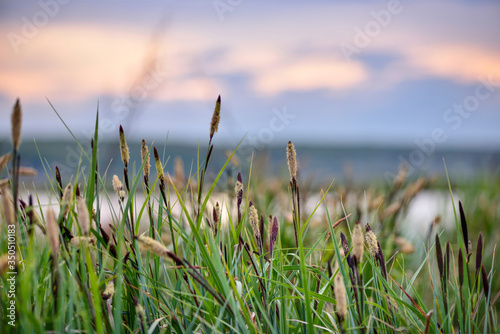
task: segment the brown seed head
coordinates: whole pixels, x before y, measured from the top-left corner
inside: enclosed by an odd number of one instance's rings
[[[5,154],[0,157],[0,173],[2,170],[7,164],[10,161],[12,157],[12,152],[10,152]]]
[[[21,132],[22,114],[21,109],[20,102],[19,98],[18,98],[12,112],[11,119],[12,140],[12,144],[14,149],[14,151],[18,151],[21,141]]]
[[[113,297],[114,293],[115,293],[115,289],[113,279],[106,284],[106,287],[102,295],[103,300],[107,300]]]
[[[174,177],[176,181],[182,184],[184,181],[185,176],[184,173],[184,166],[183,161],[181,157],[176,157],[174,163]]]
[[[92,237],[86,236],[76,236],[71,239],[69,243],[72,247],[78,248],[84,246],[96,245],[96,239]]]
[[[60,245],[59,232],[59,227],[54,213],[52,209],[48,208],[46,215],[46,233],[49,240],[49,244],[53,255],[55,256],[58,254]]]
[[[354,227],[352,241],[353,241],[353,245],[352,254],[358,263],[361,263],[363,255],[364,247],[363,233],[362,231],[361,224],[357,221]]]
[[[38,174],[36,169],[29,167],[20,167],[18,171],[20,176],[31,177],[37,176],[37,174]]]
[[[399,250],[404,254],[409,254],[413,253],[415,249],[412,243],[411,243],[406,239],[402,237],[397,237],[394,239],[394,243],[398,246],[399,246]]]
[[[212,139],[214,135],[218,130],[220,119],[221,100],[220,95],[219,95],[217,100],[211,122],[210,129],[210,139]]]
[[[276,242],[278,233],[279,231],[279,225],[276,217],[274,217],[273,220],[271,232],[270,241],[270,255],[272,258],[274,246]]]
[[[158,152],[155,146],[154,148],[154,154],[155,162],[157,173],[158,176],[160,181],[164,181],[164,177],[163,168]]]
[[[130,158],[129,153],[129,149],[127,144],[126,139],[123,128],[120,124],[119,133],[120,146],[121,158],[123,163],[126,168],[128,166],[129,158]]]
[[[250,202],[249,209],[249,218],[251,226],[253,230],[254,235],[258,241],[261,240],[259,225],[259,218],[257,210],[253,204],[254,203]]]
[[[0,256],[0,277],[1,277],[8,271],[9,267],[9,261],[11,261],[8,254],[5,254]]]
[[[90,229],[90,217],[88,209],[84,199],[81,197],[77,197],[77,202],[78,222],[80,227],[81,233],[84,236],[88,236]]]
[[[150,157],[148,148],[145,140],[143,138],[141,146],[141,160],[144,165],[143,173],[146,178],[150,177],[149,176],[150,170]],[[146,160],[145,164],[144,161],[144,160]]]
[[[125,196],[125,192],[123,189],[123,185],[121,181],[119,179],[117,175],[113,175],[112,185],[115,192],[120,199],[121,200],[123,200]]]
[[[365,237],[370,253],[375,259],[378,253],[378,241],[376,236],[367,223],[366,233]]]
[[[68,213],[73,203],[72,202],[72,187],[71,183],[68,183],[64,190],[63,195],[61,202],[62,208],[62,216],[65,217]]]
[[[166,257],[168,254],[168,249],[161,243],[157,241],[156,240],[146,236],[138,236],[140,237],[136,237],[136,238],[139,243],[139,244],[144,250],[149,251],[159,256]]]
[[[289,170],[290,175],[292,180],[296,180],[297,174],[297,169],[296,152],[294,146],[291,141],[288,142],[287,151],[287,162]]]
[[[218,228],[220,224],[221,210],[218,202],[217,201],[216,205],[213,210],[213,224],[211,225],[214,238],[215,238],[217,234]]]
[[[341,273],[339,272],[336,276],[334,280],[334,292],[335,298],[337,302],[337,308],[336,313],[339,318],[343,320],[347,313],[347,306],[346,291],[344,282]]]
[[[396,177],[394,180],[394,190],[396,190],[400,189],[406,179],[408,171],[408,167],[406,165],[402,164]]]
[[[13,202],[12,196],[7,182],[2,188],[1,197],[2,201],[1,201],[3,213],[4,214],[5,222],[8,225],[12,225],[16,223],[16,215]]]

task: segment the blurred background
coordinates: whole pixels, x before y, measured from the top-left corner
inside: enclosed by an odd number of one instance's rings
[[[100,119],[101,161],[118,160],[118,126],[122,124],[132,149],[132,157],[138,159],[140,138],[163,148],[168,137],[165,155],[182,157],[187,168],[195,161],[198,143],[204,150],[209,134],[209,125],[217,96],[222,98],[221,124],[213,142],[220,156],[243,140],[238,154],[246,166],[250,155],[264,156],[270,167],[277,170],[285,168],[285,150],[288,139],[296,143],[302,172],[320,179],[393,180],[401,164],[406,165],[410,175],[444,174],[443,157],[453,177],[465,179],[482,174],[498,173],[500,160],[500,4],[495,1],[369,1],[348,4],[338,1],[271,1],[221,0],[180,2],[174,1],[113,1],[41,0],[28,2],[0,1],[0,150],[5,153],[10,147],[10,113],[17,97],[21,99],[24,114],[23,135],[23,163],[41,170],[41,159],[52,167],[57,164],[65,174],[75,174],[82,148],[87,151],[93,132],[97,107]],[[72,134],[80,141],[81,146],[74,141]]]

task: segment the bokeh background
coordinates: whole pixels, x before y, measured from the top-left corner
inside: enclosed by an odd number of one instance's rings
[[[57,164],[69,172],[77,166],[80,148],[52,108],[57,111],[74,135],[88,145],[93,129],[97,107],[100,114],[100,138],[114,145],[118,137],[118,126],[122,124],[132,144],[143,138],[163,144],[168,136],[169,153],[193,160],[186,150],[208,140],[209,123],[217,96],[222,96],[222,120],[215,141],[217,147],[233,148],[242,140],[241,155],[266,153],[277,166],[283,166],[286,143],[291,140],[297,145],[305,171],[321,177],[344,177],[347,168],[358,178],[389,178],[396,173],[400,164],[407,164],[412,173],[442,173],[444,157],[452,174],[463,177],[498,171],[500,139],[500,4],[496,1],[369,1],[348,4],[338,1],[273,1],[221,0],[181,2],[175,1],[115,1],[42,0],[29,2],[0,1],[0,141],[8,146],[10,134],[8,116],[17,97],[21,98],[24,114],[23,133],[25,152],[24,161],[36,167],[40,160],[33,138],[51,166]],[[116,157],[111,149],[102,150],[103,157]]]

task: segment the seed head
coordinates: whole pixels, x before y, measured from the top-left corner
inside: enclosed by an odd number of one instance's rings
[[[396,177],[394,180],[394,186],[393,184],[394,190],[396,190],[400,189],[406,179],[408,172],[408,168],[406,165],[402,164]]]
[[[483,241],[481,231],[479,234],[477,247],[476,252],[476,272],[478,272],[480,268],[482,262],[483,248]]]
[[[96,243],[96,239],[92,237],[84,236],[76,236],[71,239],[69,243],[70,245],[71,246],[77,248],[81,247],[85,245],[88,246],[97,244]]]
[[[166,257],[168,254],[168,249],[161,243],[157,241],[156,240],[146,236],[138,236],[140,237],[136,237],[136,238],[139,243],[139,244],[144,250],[149,251],[159,256]]]
[[[18,171],[20,176],[33,177],[38,175],[36,174],[38,174],[36,169],[29,167],[20,167]]]
[[[1,277],[6,273],[9,268],[9,261],[11,261],[8,254],[5,254],[0,256],[0,277]]]
[[[218,130],[220,119],[221,100],[220,95],[219,95],[217,100],[211,122],[210,129],[210,139],[212,139],[214,135]]]
[[[90,229],[90,218],[88,209],[84,199],[81,197],[77,197],[77,204],[78,220],[82,236],[88,236]]]
[[[343,282],[342,276],[339,271],[334,280],[334,293],[337,303],[337,309],[336,311],[337,315],[340,319],[344,319],[347,313],[347,306],[346,293],[344,281]]]
[[[276,242],[277,236],[279,231],[279,227],[278,222],[276,217],[274,217],[273,220],[271,232],[270,241],[270,255],[272,258],[274,246]]]
[[[459,248],[458,257],[458,272],[460,288],[462,287],[464,278],[463,263],[463,257],[462,248]]]
[[[378,253],[378,241],[376,236],[369,225],[370,224],[367,224],[365,237],[370,253],[372,257],[376,258]]]
[[[251,201],[250,200],[249,207],[249,218],[251,226],[253,230],[254,235],[256,238],[259,243],[261,239],[259,225],[259,218],[257,210]]]
[[[358,222],[357,221],[354,227],[352,241],[353,239],[353,245],[352,254],[354,258],[355,258],[357,263],[361,263],[363,255],[364,245],[363,234],[361,226],[362,225]]]
[[[184,182],[184,177],[185,179],[184,172],[184,166],[183,161],[181,157],[176,157],[174,163],[174,176],[176,181],[180,183]]]
[[[113,297],[115,290],[113,279],[106,284],[106,287],[102,295],[103,300],[107,300]]]
[[[112,185],[115,192],[120,199],[121,200],[123,200],[125,196],[125,192],[123,189],[123,185],[121,181],[119,179],[117,175],[113,175]]]
[[[406,239],[402,237],[397,237],[394,239],[394,243],[398,246],[399,246],[399,250],[404,254],[409,254],[413,253],[415,249],[412,243],[410,242]]]
[[[145,140],[143,138],[141,146],[141,160],[144,165],[143,173],[146,178],[150,177],[149,176],[150,170],[150,160],[149,151]],[[144,161],[144,160],[146,160],[145,164]]]
[[[123,128],[120,124],[119,133],[120,146],[121,158],[123,163],[126,168],[128,166],[129,158],[130,158],[129,153],[129,149],[127,144],[126,139]]]
[[[214,238],[215,238],[217,234],[218,228],[220,221],[221,214],[221,210],[218,201],[213,209],[213,224],[211,225]]]
[[[5,154],[0,157],[0,173],[2,170],[11,159],[12,157],[12,152],[8,152],[10,153]]]
[[[484,265],[481,265],[481,273],[483,285],[483,291],[485,296],[488,296],[489,294],[489,285],[488,276],[485,269]]]
[[[294,146],[291,141],[288,142],[287,151],[287,161],[290,175],[292,180],[296,180],[297,174],[297,169],[296,152]]]
[[[467,224],[466,219],[463,207],[461,201],[459,201],[459,208],[461,223],[462,233],[463,235],[464,245],[468,245],[469,242]],[[468,251],[471,252],[472,250]]]
[[[157,173],[158,176],[160,181],[164,181],[163,167],[157,150],[155,146],[154,148],[154,154],[155,162]]]
[[[2,208],[5,219],[6,224],[8,225],[12,225],[16,223],[16,215],[13,202],[12,196],[7,182],[2,188],[2,196],[1,194],[2,199],[1,204],[2,204]]]
[[[12,140],[12,144],[14,149],[14,151],[18,151],[21,141],[21,134],[22,114],[21,109],[20,102],[19,98],[18,98],[12,112],[11,119]]]
[[[49,240],[49,244],[53,255],[55,256],[58,254],[60,245],[59,232],[59,227],[54,213],[52,209],[49,208],[47,211],[46,218],[46,233]]]
[[[68,183],[64,190],[63,195],[61,202],[62,208],[62,214],[64,218],[68,213],[73,203],[72,202],[72,187],[71,183]]]

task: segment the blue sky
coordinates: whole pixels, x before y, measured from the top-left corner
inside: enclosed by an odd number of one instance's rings
[[[119,122],[124,125],[128,137],[164,139],[168,135],[171,140],[195,142],[207,140],[211,115],[218,94],[222,95],[222,118],[217,140],[235,143],[245,137],[256,145],[280,144],[289,140],[299,143],[386,145],[416,145],[415,141],[433,139],[433,130],[442,133],[441,146],[499,147],[500,140],[500,3],[492,1],[386,1],[349,3],[330,1],[192,1],[188,4],[171,1],[113,1],[41,0],[37,2],[1,2],[0,7],[0,113],[6,121],[16,98],[20,96],[25,115],[23,129],[24,138],[71,138],[45,99],[50,100],[76,135],[85,137],[92,129],[96,106],[99,101],[103,137],[117,138]],[[0,122],[0,135],[9,137],[9,121]]]

